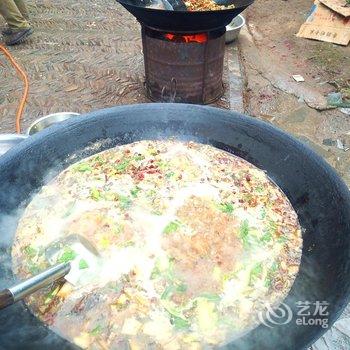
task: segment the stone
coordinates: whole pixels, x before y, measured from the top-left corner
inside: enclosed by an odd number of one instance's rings
[[[334,146],[336,145],[336,141],[328,138],[326,139],[324,139],[322,143],[324,144],[322,145],[329,146]]]

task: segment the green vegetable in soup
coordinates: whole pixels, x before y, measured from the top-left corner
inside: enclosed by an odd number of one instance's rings
[[[130,197],[122,195],[118,195],[118,200],[122,209],[126,209],[130,208],[130,207],[132,203],[132,201]]]
[[[259,263],[254,266],[255,267],[251,270],[250,275],[250,283],[248,284],[252,285],[261,275],[263,271],[263,264],[261,263]]]
[[[83,162],[79,163],[75,168],[78,172],[90,172],[92,171],[92,167],[87,163]]]
[[[234,211],[234,208],[232,204],[230,203],[220,203],[219,208],[222,212],[230,214]]]
[[[241,224],[239,230],[239,235],[245,247],[247,247],[249,244],[249,225],[248,220],[244,220]]]
[[[32,258],[36,256],[37,254],[37,249],[36,249],[33,247],[29,245],[24,248],[24,251],[27,257]]]
[[[89,267],[88,263],[83,259],[82,258],[79,262],[79,269],[85,269]]]
[[[176,291],[179,292],[183,293],[187,291],[187,286],[185,284],[181,284],[176,287]]]
[[[180,226],[180,222],[176,221],[173,221],[171,222],[164,228],[163,233],[168,234],[172,233],[176,231],[177,231]]]
[[[266,210],[264,206],[262,209],[261,207],[260,214],[260,218],[261,220],[265,219],[266,215]]]
[[[137,198],[138,194],[139,193],[141,189],[140,188],[136,186],[136,187],[131,190],[130,192],[132,196],[132,197]]]
[[[30,272],[30,273],[34,275],[40,273],[41,271],[41,270],[38,265],[30,261],[28,263],[28,269]]]
[[[58,258],[57,262],[60,263],[66,263],[70,261],[75,259],[77,255],[77,254],[73,249],[69,247],[65,247],[63,254]]]
[[[101,325],[97,325],[90,333],[92,336],[96,336],[100,334],[102,332],[103,328]]]
[[[53,290],[50,291],[47,295],[44,301],[45,306],[46,305],[50,303],[56,296],[58,293],[60,289],[59,285],[58,287],[57,287]]]
[[[66,211],[63,215],[62,218],[65,218],[69,216],[73,213],[75,207],[76,201],[73,201],[69,203]]]
[[[161,299],[167,299],[172,295],[175,290],[175,287],[172,285],[168,286],[167,286],[161,295]]]
[[[185,318],[183,315],[181,310],[177,308],[175,304],[168,300],[163,299],[162,301],[161,299],[161,303],[165,310],[172,316],[174,316],[180,318]]]
[[[174,326],[176,329],[181,330],[185,330],[191,327],[189,321],[183,318],[178,317],[174,316],[171,316],[170,321]]]
[[[101,191],[96,188],[92,188],[90,191],[90,196],[93,200],[98,201],[101,199]]]
[[[114,167],[117,172],[120,173],[125,171],[128,167],[130,165],[131,159],[125,159],[123,160]]]
[[[137,155],[136,154],[133,158],[133,160],[137,161],[137,162],[142,160],[146,158],[142,155],[140,154]]]
[[[266,231],[263,235],[260,240],[262,243],[266,243],[271,241],[272,239],[272,235],[270,231]]]
[[[165,174],[166,178],[170,178],[174,176],[176,174],[172,171],[169,172]]]
[[[269,269],[268,268],[267,274],[264,285],[266,286],[264,287],[270,287],[272,284],[273,279],[275,275],[279,268],[279,263],[275,261],[275,263],[274,261]]]
[[[208,293],[203,293],[198,297],[203,298],[204,298],[208,300],[209,301],[215,302],[219,302],[221,299],[221,298],[218,294]]]

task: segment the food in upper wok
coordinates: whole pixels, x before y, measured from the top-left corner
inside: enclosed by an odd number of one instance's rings
[[[219,10],[232,9],[236,7],[233,4],[228,6],[220,5],[219,5],[213,0],[188,0],[184,2],[186,6],[188,11],[210,11]]]
[[[187,11],[212,11],[223,10],[234,9],[235,5],[234,4],[228,5],[221,5],[216,2],[213,0],[186,0],[188,1],[184,1]],[[172,6],[172,2],[167,2],[167,5],[164,4],[164,1],[155,0],[148,2],[147,7],[155,9],[164,10],[168,10],[173,8]],[[176,7],[175,10],[177,10]]]
[[[257,325],[257,313],[265,307],[265,303],[277,305],[289,292],[299,268],[302,244],[301,231],[297,216],[286,196],[268,177],[265,173],[243,159],[213,147],[192,142],[184,143],[172,140],[160,141],[142,141],[117,147],[83,160],[67,168],[37,194],[27,208],[19,224],[13,250],[14,270],[22,279],[49,266],[45,253],[46,247],[59,238],[76,233],[84,236],[97,247],[102,257],[100,264],[91,266],[69,247],[63,247],[57,258],[57,263],[74,259],[87,276],[97,276],[81,289],[63,281],[30,297],[25,301],[33,313],[60,335],[83,348],[100,349],[194,349],[222,344]]]

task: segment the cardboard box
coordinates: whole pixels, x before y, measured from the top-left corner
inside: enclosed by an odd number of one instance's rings
[[[313,39],[347,46],[350,40],[350,17],[345,17],[333,11],[316,0],[311,10],[311,12],[305,23],[301,27],[297,35],[299,37]]]
[[[350,15],[350,6],[347,6],[346,0],[320,0],[320,2],[328,7],[334,11],[340,14],[345,17],[349,17]]]

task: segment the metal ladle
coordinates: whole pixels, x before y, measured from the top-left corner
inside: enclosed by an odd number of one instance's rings
[[[85,273],[85,269],[80,271],[77,263],[74,260],[58,264],[32,277],[13,286],[0,291],[0,310],[15,303],[34,293],[38,290],[47,286],[54,282],[64,278],[70,283],[74,285],[82,285],[82,280],[80,276]],[[83,256],[92,266],[91,262],[99,257],[99,254],[94,246],[85,238],[77,234],[71,234],[61,240],[58,240],[50,244],[46,251],[46,257],[48,261],[57,260],[57,257],[63,247],[74,247],[74,251],[77,252],[77,257]],[[89,278],[85,279],[85,283],[90,281],[93,276],[89,274]]]

